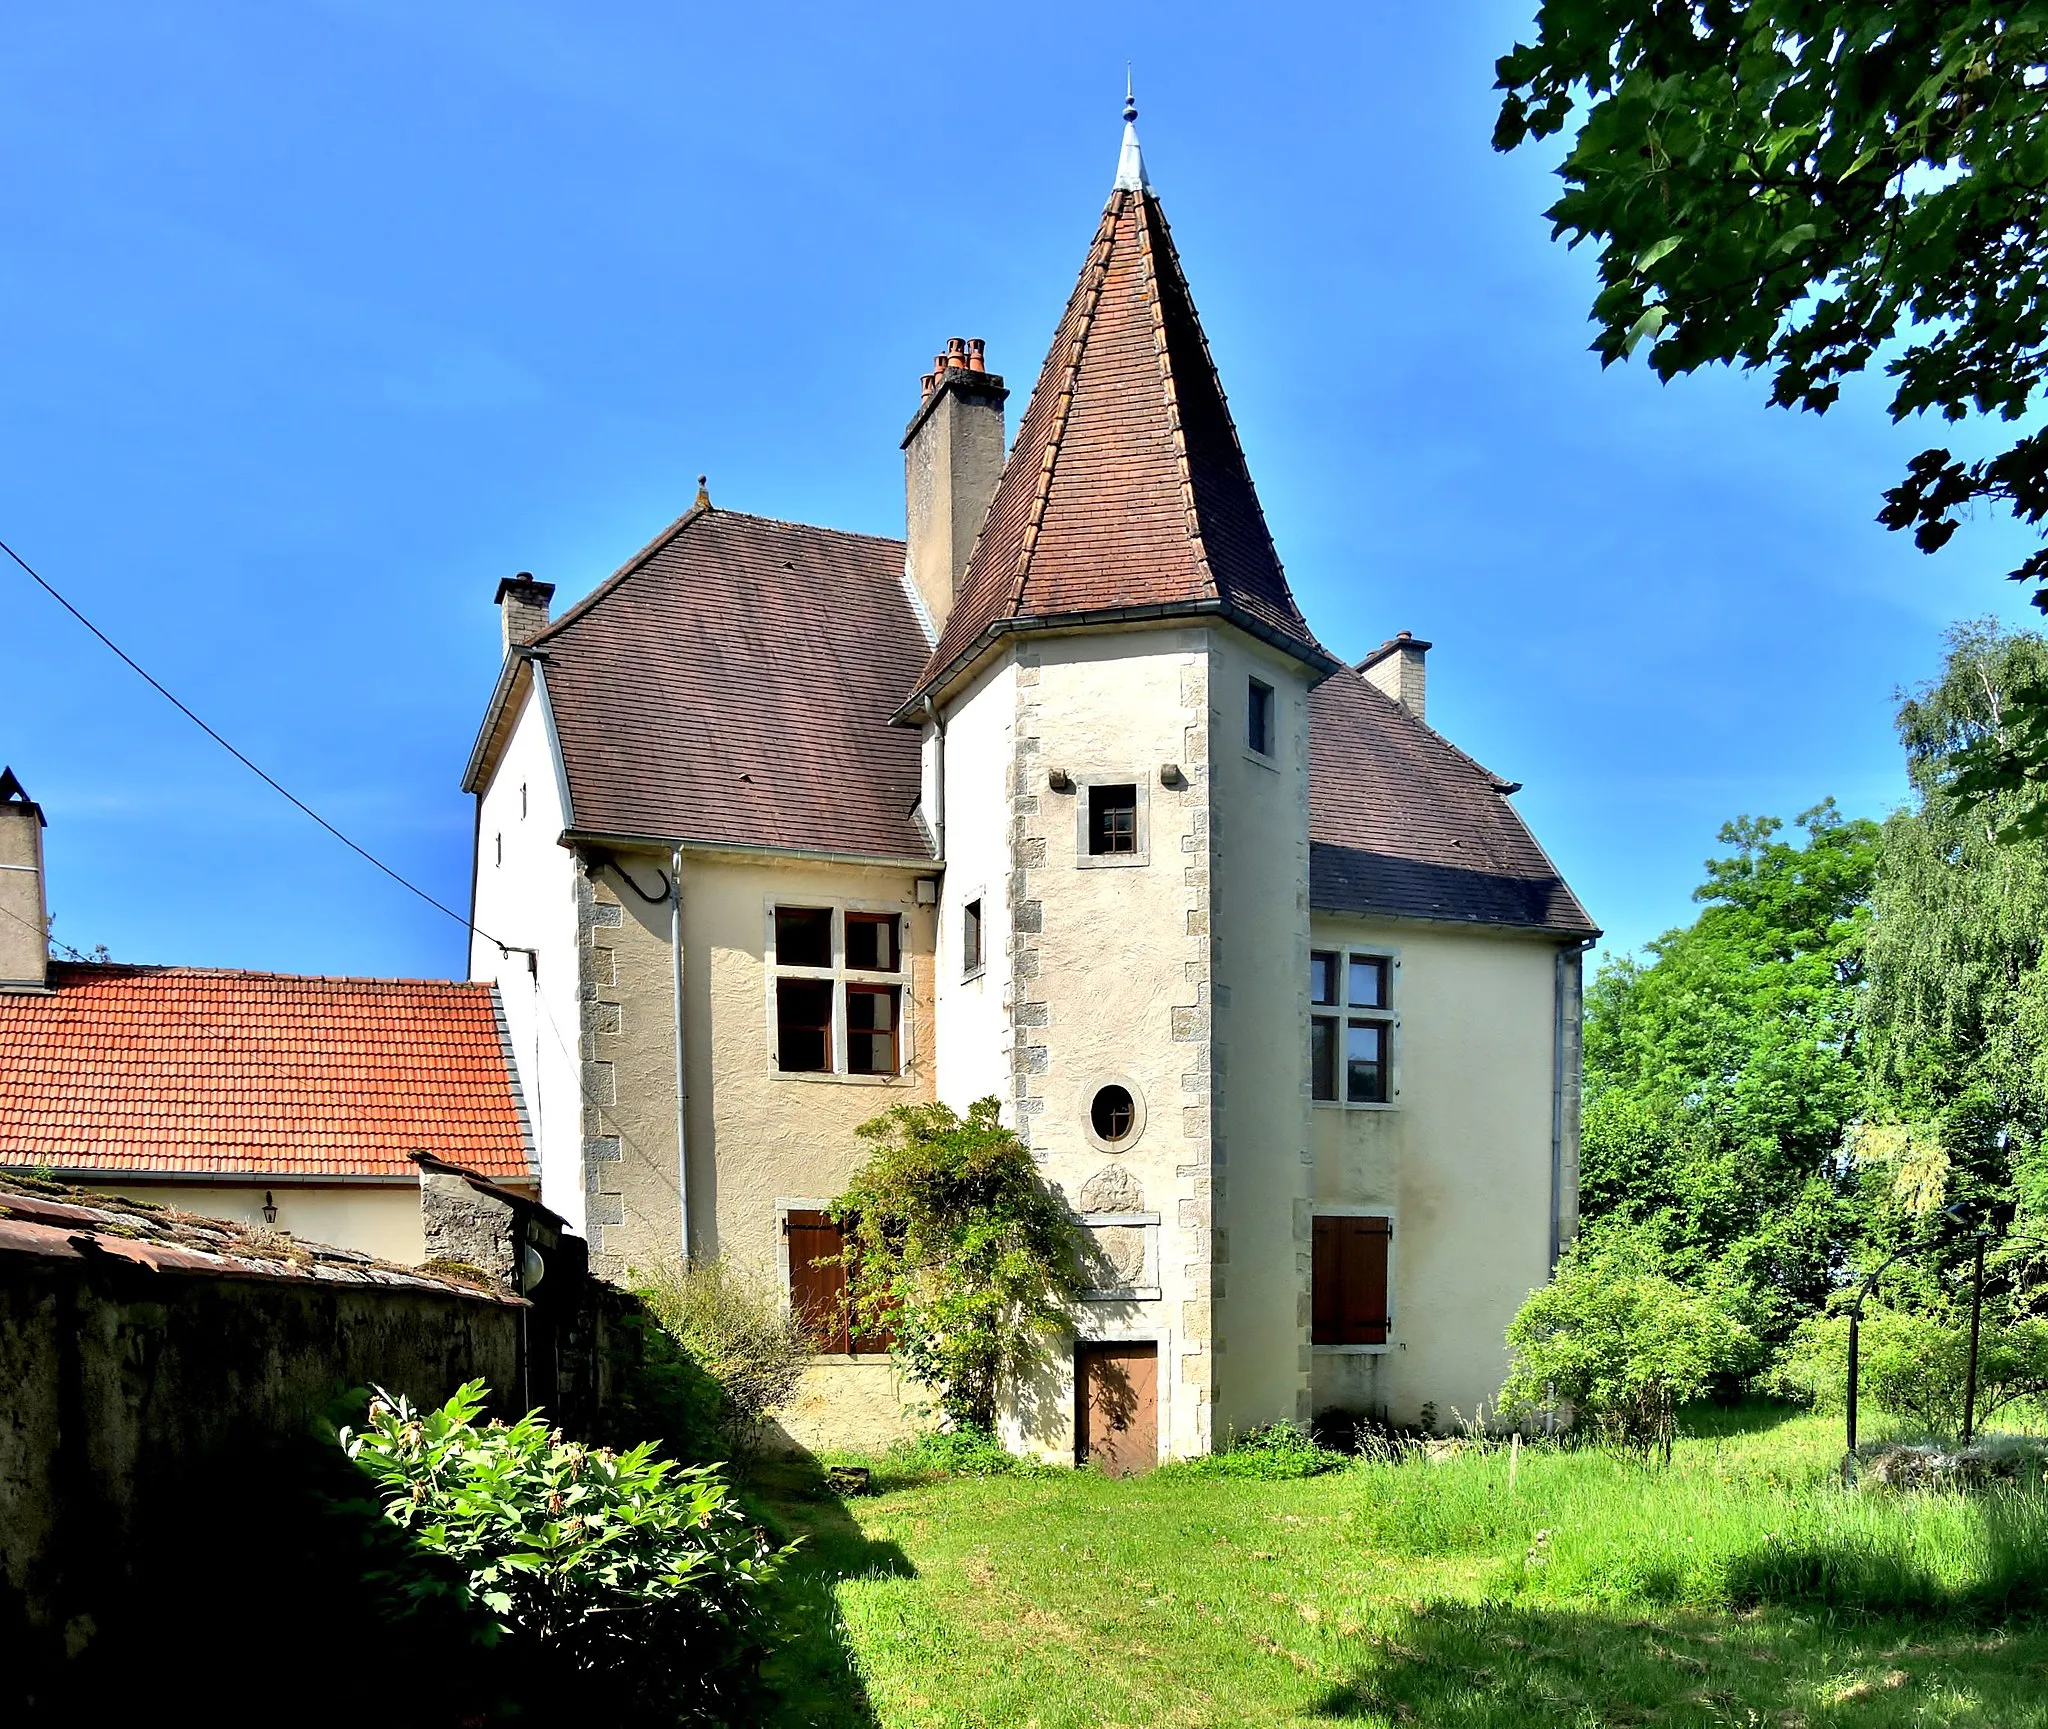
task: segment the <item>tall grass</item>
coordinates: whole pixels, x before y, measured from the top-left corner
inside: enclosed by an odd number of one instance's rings
[[[2002,1613],[2048,1605],[2048,1495],[2021,1490],[1975,1496],[1847,1490],[1834,1475],[1834,1457],[1815,1422],[1786,1423],[1762,1434],[1681,1441],[1669,1467],[1595,1449],[1524,1449],[1511,1485],[1509,1456],[1499,1448],[1358,1464],[1345,1474],[1361,1539],[1398,1554],[1492,1556],[1487,1588],[1494,1597],[1613,1606],[1631,1602],[1725,1608],[1804,1603],[1889,1611]]]

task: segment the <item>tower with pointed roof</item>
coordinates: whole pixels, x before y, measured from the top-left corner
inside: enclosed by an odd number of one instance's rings
[[[1086,1324],[1155,1347],[1162,1437],[1174,1453],[1202,1451],[1222,1428],[1309,1415],[1309,1377],[1296,1317],[1308,1294],[1309,1109],[1300,1056],[1306,1030],[1309,690],[1340,666],[1304,622],[1277,557],[1128,104],[1117,176],[939,638],[906,708],[944,748],[947,874],[940,923],[938,1026],[941,1095],[955,1104],[997,1090],[1049,1176],[1071,1196],[1112,1189],[1145,1241],[1144,1305],[1090,1304]],[[946,947],[967,903],[977,904],[985,968],[956,984]]]
[[[717,505],[701,480],[692,507],[574,606],[550,620],[551,586],[523,574],[499,586],[505,657],[464,782],[478,799],[474,973],[496,979],[536,1130],[546,1200],[589,1234],[593,1267],[623,1279],[670,1256],[720,1254],[781,1281],[821,1351],[786,1431],[802,1444],[881,1444],[923,1395],[847,1325],[834,1282],[839,1228],[828,1211],[863,1155],[857,1126],[894,1103],[993,1099],[1083,1227],[1089,1290],[1074,1310],[1075,1339],[1009,1400],[1011,1438],[1036,1452],[1130,1467],[1205,1451],[1245,1428],[1333,1407],[1412,1420],[1425,1403],[1467,1409],[1499,1390],[1504,1324],[1570,1235],[1575,1214],[1578,959],[1594,928],[1507,800],[1513,791],[1425,723],[1424,642],[1404,631],[1349,665],[1318,641],[1288,585],[1127,103],[1114,182],[1013,440],[982,342],[953,337],[936,356],[903,439],[908,531],[902,542],[752,516]]]

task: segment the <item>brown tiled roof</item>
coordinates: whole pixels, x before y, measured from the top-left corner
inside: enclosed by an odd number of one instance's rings
[[[905,858],[929,857],[929,846],[911,814],[920,789],[920,738],[888,723],[923,662],[927,646],[905,592],[903,542],[707,508],[693,510],[537,639],[569,784],[573,828],[580,832]]]
[[[487,983],[330,978],[185,968],[51,963],[48,994],[0,994],[0,1164],[81,1171],[320,1179],[416,1178],[410,1152],[424,1150],[507,1183],[535,1182],[523,1110],[507,1057],[494,987]]]
[[[1276,555],[1163,213],[1149,189],[1113,192],[1039,378],[942,636],[917,684],[925,689],[971,658],[987,633],[1008,623],[1147,610],[1215,610],[1328,670],[1335,668],[1299,612]]]
[[[1319,910],[1537,929],[1585,938],[1599,933],[1509,802],[1502,782],[1356,673],[1346,670],[1322,682],[1310,695],[1310,905]]]

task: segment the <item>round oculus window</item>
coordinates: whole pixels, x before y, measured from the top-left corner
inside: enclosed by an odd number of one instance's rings
[[[1105,1142],[1117,1142],[1127,1139],[1133,1132],[1136,1122],[1136,1109],[1131,1093],[1121,1084],[1109,1084],[1097,1091],[1090,1107],[1090,1120],[1096,1136]]]

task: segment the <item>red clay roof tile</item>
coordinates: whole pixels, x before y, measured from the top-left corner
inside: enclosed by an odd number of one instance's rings
[[[521,1106],[504,1045],[494,987],[487,983],[331,978],[185,968],[51,963],[51,994],[0,994],[0,1163],[60,1170],[319,1179],[415,1178],[410,1152],[420,1149],[503,1182],[530,1185],[536,1180]]]

